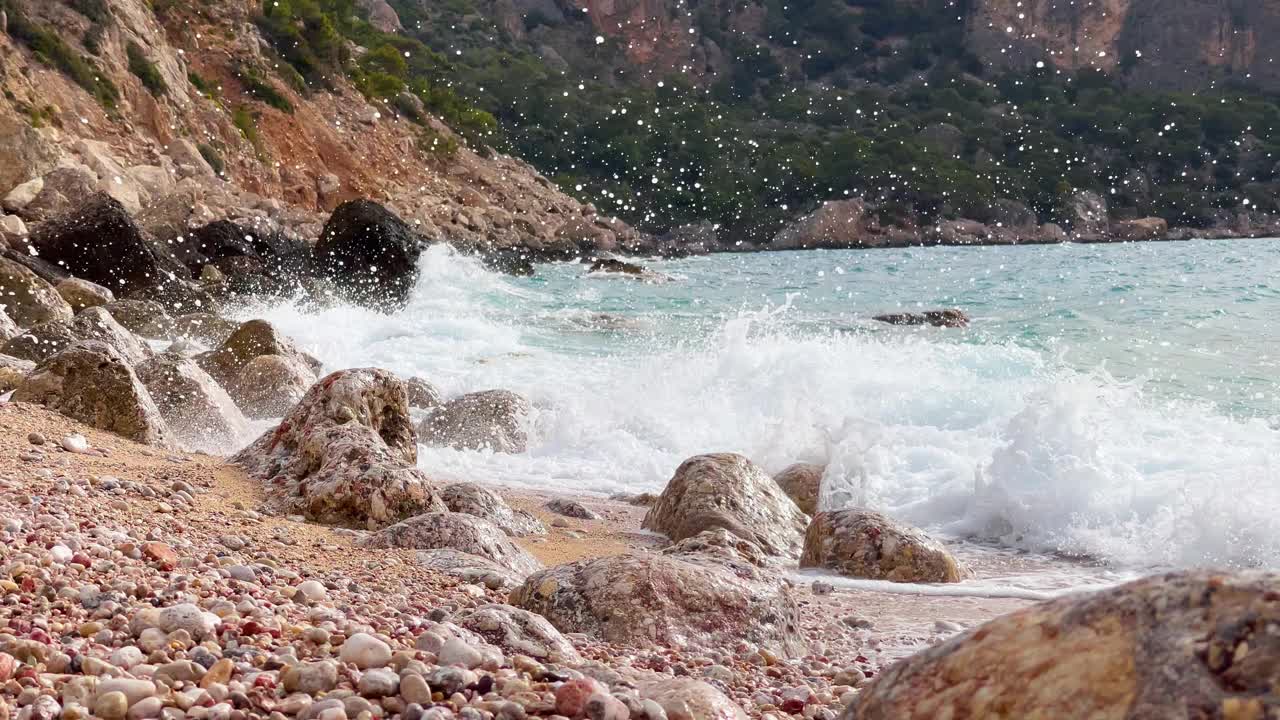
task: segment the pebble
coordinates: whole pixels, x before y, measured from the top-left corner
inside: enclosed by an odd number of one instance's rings
[[[407,702],[422,705],[429,705],[432,701],[432,692],[424,678],[417,674],[406,674],[400,680],[399,688],[401,697]]]
[[[61,447],[68,452],[85,454],[90,447],[87,440],[82,434],[71,434],[64,437],[61,442]]]
[[[394,671],[386,668],[375,668],[362,674],[357,687],[360,694],[368,698],[379,698],[395,695],[400,684],[400,678]]]
[[[94,714],[103,720],[125,720],[129,705],[128,699],[123,692],[113,691],[109,692],[99,692],[97,699],[94,704]]]
[[[326,601],[328,597],[328,592],[324,585],[318,581],[314,580],[309,580],[301,583],[297,586],[297,593],[301,595],[304,600],[315,603]]]
[[[470,669],[480,666],[484,660],[482,653],[476,648],[457,638],[450,638],[438,652],[438,661],[444,665],[456,665]]]
[[[33,432],[28,435],[28,440],[30,444],[38,446],[44,445],[47,441],[44,435],[38,432]]]
[[[348,638],[342,645],[339,658],[342,662],[354,664],[359,668],[364,669],[384,666],[391,661],[392,652],[389,646],[384,642],[366,633],[358,633]]]

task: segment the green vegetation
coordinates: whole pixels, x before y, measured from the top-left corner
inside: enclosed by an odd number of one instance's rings
[[[0,0],[0,9],[7,13],[9,34],[32,50],[41,62],[57,68],[96,98],[103,107],[113,110],[119,99],[119,92],[115,85],[99,71],[92,61],[80,55],[53,32],[31,21],[19,5],[11,0]]]
[[[242,135],[252,146],[260,159],[267,159],[265,147],[257,127],[257,119],[246,106],[238,106],[233,110],[232,120],[235,127],[240,131]]]
[[[167,93],[168,88],[156,65],[146,56],[144,49],[135,42],[131,41],[127,45],[126,50],[130,72],[139,78],[143,85],[152,95],[161,96]]]
[[[223,176],[225,169],[225,164],[220,154],[215,148],[205,143],[199,143],[197,148],[203,159],[207,162],[217,175]]]
[[[239,67],[238,73],[245,86],[246,91],[251,95],[272,107],[290,114],[294,113],[294,106],[276,87],[252,68],[247,66]]]
[[[1276,98],[1238,87],[1197,94],[1134,90],[1099,72],[1059,73],[1050,69],[1008,76],[989,72],[963,45],[965,3],[937,0],[908,3],[871,0],[767,0],[764,27],[758,36],[732,31],[722,3],[690,2],[694,30],[723,49],[726,60],[719,75],[700,85],[684,75],[657,77],[638,72],[614,42],[595,43],[596,31],[584,17],[525,16],[525,28],[536,28],[537,41],[514,38],[471,0],[425,3],[391,0],[408,32],[439,53],[450,53],[450,92],[470,99],[497,119],[499,128],[485,137],[537,165],[567,191],[654,232],[701,219],[721,223],[733,236],[760,242],[771,237],[782,224],[825,199],[858,195],[877,202],[886,218],[925,222],[960,216],[995,222],[994,200],[1022,203],[1042,221],[1060,220],[1065,200],[1078,189],[1099,191],[1120,216],[1159,215],[1174,224],[1203,226],[1247,197],[1257,209],[1280,212],[1280,105]],[[544,59],[545,46],[555,47],[564,63]]]

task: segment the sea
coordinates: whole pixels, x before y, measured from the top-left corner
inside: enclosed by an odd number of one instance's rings
[[[293,300],[244,309],[244,315],[268,318],[331,368],[377,366],[431,381],[447,396],[492,388],[514,389],[534,403],[528,452],[503,454],[421,446],[418,463],[431,477],[539,489],[584,496],[660,491],[683,459],[705,452],[740,452],[772,474],[799,460],[826,465],[821,508],[871,507],[936,534],[979,565],[1032,570],[979,573],[972,586],[1036,593],[1118,582],[1137,575],[1189,567],[1280,568],[1280,239],[1164,243],[977,247],[724,254],[675,260],[638,259],[656,275],[649,280],[589,272],[582,263],[544,264],[531,278],[502,275],[444,245],[430,248],[420,259],[420,278],[407,307],[390,315],[342,304],[321,311]],[[968,328],[900,327],[876,322],[875,314],[958,307],[972,318]]]

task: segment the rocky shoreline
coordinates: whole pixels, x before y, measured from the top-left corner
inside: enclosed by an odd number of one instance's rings
[[[266,321],[233,322],[222,313],[242,300],[301,289],[310,303],[349,302],[393,312],[406,302],[424,240],[393,213],[367,200],[339,205],[315,245],[225,222],[198,228],[179,244],[158,243],[114,198],[99,196],[32,232],[25,252],[0,256],[0,393],[12,393],[0,406],[0,716],[23,720],[270,719],[655,720],[1055,717],[1264,717],[1280,710],[1280,576],[1262,572],[1184,572],[1049,602],[897,596],[796,581],[796,569],[896,583],[956,583],[978,570],[944,543],[879,512],[822,508],[822,466],[795,465],[774,478],[739,454],[706,454],[683,462],[660,495],[601,499],[550,497],[433,478],[416,464],[419,444],[519,453],[527,448],[527,400],[501,388],[445,398],[424,378],[402,378],[378,368],[325,369]],[[248,420],[280,420],[253,440]],[[955,324],[960,317],[945,310],[934,324]]]

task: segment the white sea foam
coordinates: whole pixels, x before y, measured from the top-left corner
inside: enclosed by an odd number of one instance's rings
[[[1208,564],[1280,567],[1280,433],[1264,421],[1227,418],[1207,405],[1151,398],[1140,381],[1119,382],[1101,370],[1080,373],[1052,355],[1003,342],[967,343],[941,339],[937,333],[812,332],[797,333],[787,306],[703,318],[706,334],[664,335],[660,328],[698,316],[697,289],[662,286],[641,292],[685,292],[695,303],[670,315],[647,316],[604,332],[641,332],[643,338],[581,346],[582,327],[566,328],[566,319],[601,311],[607,292],[630,292],[623,283],[531,284],[496,275],[439,246],[424,254],[421,278],[408,308],[391,316],[346,306],[310,313],[290,304],[245,311],[271,320],[332,368],[374,365],[430,379],[450,395],[496,386],[528,395],[536,407],[530,451],[515,456],[422,447],[419,462],[432,476],[587,492],[659,490],[682,459],[708,451],[740,451],[773,472],[797,460],[828,463],[823,505],[861,504],[950,535],[992,538],[1008,546],[1089,556],[1123,566],[1157,567]]]

